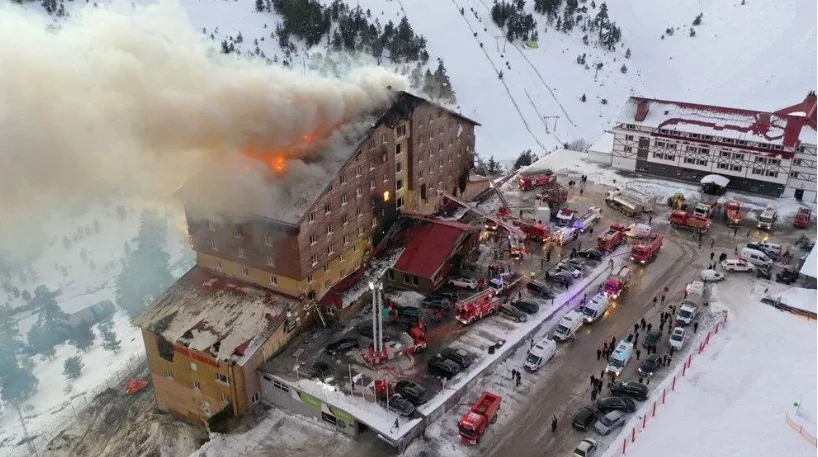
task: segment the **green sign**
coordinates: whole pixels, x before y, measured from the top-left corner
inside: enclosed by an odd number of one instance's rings
[[[344,411],[337,408],[333,406],[329,405],[329,408],[333,415],[340,420],[349,424],[355,424],[355,419],[350,415]]]
[[[301,392],[297,393],[303,402],[312,406],[320,411],[322,410],[322,401],[308,394]]]

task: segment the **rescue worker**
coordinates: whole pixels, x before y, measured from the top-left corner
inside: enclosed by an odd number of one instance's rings
[[[552,418],[551,425],[551,429],[552,433],[555,432],[556,432],[558,423],[557,420],[556,416],[553,416]]]

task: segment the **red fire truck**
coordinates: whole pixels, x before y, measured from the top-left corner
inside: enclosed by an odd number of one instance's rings
[[[673,228],[680,229],[685,229],[695,231],[703,234],[709,230],[711,223],[710,219],[694,215],[681,210],[675,210],[670,213],[669,220],[670,224]]]
[[[597,237],[597,250],[604,252],[613,252],[617,247],[625,242],[625,238],[624,227],[619,224],[612,224],[607,231]]]
[[[527,238],[540,242],[544,242],[548,241],[551,235],[550,232],[550,228],[546,225],[529,221],[518,220],[513,223],[520,228],[526,234]]]
[[[736,227],[741,226],[744,218],[744,214],[741,210],[741,206],[739,202],[731,200],[725,203],[725,218],[726,222],[729,227]]]
[[[496,312],[502,302],[501,298],[495,297],[495,293],[493,289],[488,289],[460,301],[456,303],[457,314],[456,319],[464,325],[468,325]]]
[[[468,444],[478,444],[488,428],[490,424],[496,422],[498,412],[500,408],[502,400],[501,396],[488,392],[484,392],[472,406],[471,410],[459,421],[458,426],[459,435],[461,439],[461,443]]]
[[[793,226],[800,229],[805,229],[809,227],[811,219],[811,209],[804,207],[800,207],[794,217]]]
[[[548,185],[556,181],[556,177],[551,170],[542,170],[542,171],[529,174],[521,174],[520,179],[520,189],[523,191],[527,191],[532,189],[535,187],[540,187]]]
[[[372,366],[377,366],[387,361],[404,355],[410,356],[417,352],[423,351],[427,346],[425,326],[422,321],[416,326],[411,328],[407,331],[400,334],[398,341],[391,341],[383,343],[383,350],[379,353],[375,352],[374,346],[370,345],[368,351],[363,354],[364,360]]]
[[[637,263],[644,264],[653,261],[658,254],[663,242],[663,236],[655,234],[652,237],[634,246],[631,251],[631,260]]]
[[[614,299],[618,298],[622,291],[627,288],[631,278],[631,269],[626,265],[621,265],[614,268],[613,272],[606,280],[604,286],[604,293],[605,295]]]
[[[700,217],[707,218],[712,218],[718,209],[718,202],[698,202],[694,208],[693,214]]]

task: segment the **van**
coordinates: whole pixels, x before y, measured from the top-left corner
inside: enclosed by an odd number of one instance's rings
[[[616,376],[620,375],[629,362],[633,352],[633,344],[623,339],[616,347],[609,359],[608,364],[605,369],[606,373],[612,373]]]
[[[591,299],[581,310],[586,323],[594,322],[602,316],[610,305],[611,301],[604,293],[600,293],[591,298]]]
[[[745,247],[749,249],[752,249],[760,251],[764,253],[771,259],[775,261],[780,257],[781,251],[781,246],[777,244],[773,243],[763,242],[758,242],[756,243],[747,243]]]
[[[536,372],[539,368],[553,357],[556,351],[556,344],[553,339],[545,338],[536,344],[528,351],[525,362],[524,367],[528,372]]]
[[[759,267],[766,268],[770,268],[773,264],[772,260],[764,253],[758,250],[747,248],[743,248],[740,253],[740,258]]]
[[[559,321],[554,332],[554,339],[558,341],[565,341],[574,338],[576,332],[583,323],[583,314],[577,311],[571,311]]]

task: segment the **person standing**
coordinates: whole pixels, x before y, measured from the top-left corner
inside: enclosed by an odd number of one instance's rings
[[[713,261],[715,256],[715,252],[711,251],[710,258],[711,261]]]
[[[556,416],[554,415],[552,418],[551,425],[551,429],[552,433],[555,432],[556,432],[558,423],[557,420]]]
[[[714,246],[715,239],[711,239],[711,242],[710,247],[713,248]]]
[[[599,361],[601,357],[602,351],[599,349],[598,348],[596,352],[597,360],[598,361]]]
[[[643,316],[640,321],[641,328],[643,331],[646,327],[646,321]]]
[[[593,374],[592,376],[591,374],[590,379],[591,387],[593,387],[596,383],[596,379]]]
[[[592,402],[596,400],[597,394],[598,393],[596,388],[594,387],[591,391],[591,400]]]
[[[634,329],[634,333],[638,334],[639,326],[638,322],[637,324],[636,322],[633,327]]]
[[[653,305],[655,308],[656,303],[657,305],[658,298],[655,296],[654,295],[653,301]]]
[[[660,303],[661,305],[665,305],[664,304],[666,297],[664,294],[661,296]]]
[[[641,350],[637,349],[635,352],[637,362],[638,360],[639,362],[641,354]]]
[[[693,328],[694,332],[695,335],[697,333],[698,325],[699,325],[698,322],[694,322]]]

